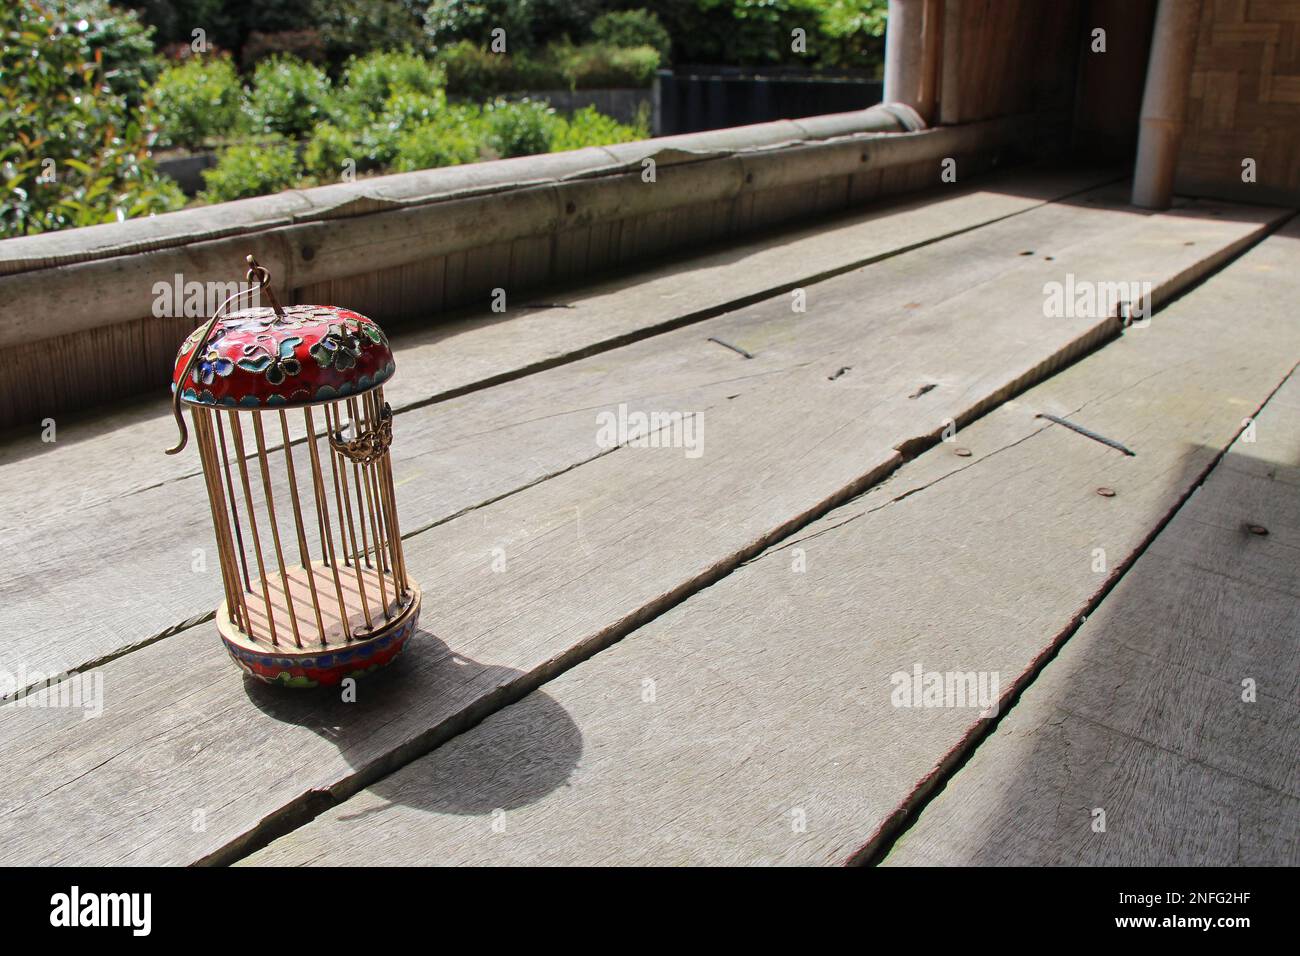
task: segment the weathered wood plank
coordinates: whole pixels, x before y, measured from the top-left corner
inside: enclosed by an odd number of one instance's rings
[[[1288,315],[1300,277],[1278,275],[1264,294],[1257,278],[1284,269],[1300,250],[1300,228],[1267,243],[1140,329],[1012,401],[899,470],[894,478],[475,727],[250,857],[257,864],[529,864],[839,862],[854,857],[981,726],[980,707],[1004,698],[1101,592],[1300,358],[1300,330]],[[1276,470],[1232,479],[1232,454],[1042,676],[1059,671],[1048,695],[1035,683],[998,731],[899,846],[900,862],[1007,863],[1294,862],[1297,824],[1297,574],[1286,552],[1300,531],[1300,429],[1293,425],[1300,384],[1292,383],[1259,418],[1260,443]],[[897,707],[893,674],[910,676],[918,663],[926,671],[998,675],[989,698],[967,707]],[[1182,521],[1199,540],[1182,542],[1174,589],[1140,573]],[[1070,416],[1137,450],[1134,458],[1034,417],[1040,410]],[[1075,645],[1088,630],[1105,635],[1115,601],[1135,614],[1116,639]],[[1088,807],[1109,806],[1110,833],[1091,834]],[[1241,704],[1239,679],[1259,676],[1260,704]],[[1240,530],[1247,517],[1270,526],[1267,539]],[[1255,606],[1229,599],[1245,576]]]
[[[701,408],[708,422],[703,456],[690,457],[680,448],[623,448],[409,539],[407,561],[426,589],[425,632],[395,669],[366,683],[357,704],[242,685],[206,627],[193,628],[98,667],[106,693],[103,716],[84,722],[79,711],[35,709],[48,693],[0,710],[0,758],[7,766],[0,830],[10,860],[168,862],[228,859],[283,821],[295,819],[323,793],[347,797],[726,573],[776,539],[861,490],[903,459],[895,450],[1004,398],[1110,335],[1115,323],[1105,318],[1043,319],[1040,274],[1027,266],[906,318],[903,328],[854,322],[876,287],[867,271],[824,282],[814,310],[837,313],[861,335],[818,363],[777,370],[767,388]],[[1124,275],[1155,283],[1157,297],[1169,295],[1186,276],[1256,233],[1274,214],[1238,209],[1232,219],[1184,213],[1137,219],[1130,228],[1061,252],[1079,277]],[[827,374],[850,365],[857,375]],[[937,385],[920,395],[918,381]]]
[[[762,387],[772,373],[823,357],[856,335],[888,335],[887,323],[910,325],[925,307],[1012,269],[1029,274],[1049,266],[1017,255],[1031,239],[1061,249],[1134,226],[1145,218],[1103,201],[1119,189],[1090,192],[1095,203],[1048,205],[948,241],[872,265],[873,292],[849,317],[821,301],[822,292],[813,285],[811,312],[795,313],[784,298],[742,309],[620,349],[432,405],[410,408],[399,420],[395,450],[404,528],[410,533],[545,478],[605,452],[593,440],[595,415],[629,403],[646,410],[690,408]],[[0,532],[0,616],[9,632],[20,636],[0,650],[0,666],[71,670],[166,634],[209,613],[221,588],[215,555],[200,570],[178,575],[176,568],[193,569],[195,552],[210,549],[210,531],[192,517],[205,499],[200,475],[188,474],[166,481],[156,478],[142,488],[82,507],[57,507],[58,495]],[[660,290],[655,308],[675,314],[691,307],[679,291]],[[707,341],[711,337],[763,353],[738,368],[735,355]],[[97,607],[98,628],[84,628],[86,606]],[[935,272],[919,290],[914,280],[922,268]],[[75,587],[50,587],[52,580],[75,580]],[[99,449],[122,455],[106,437]],[[612,292],[604,308],[613,309],[617,298]],[[848,302],[864,298],[851,291]],[[115,529],[106,542],[105,526]]]
[[[1300,649],[1300,577],[1294,556],[1300,541],[1300,427],[1300,381],[1293,377],[1257,418],[1255,443],[1238,440],[1220,465],[1022,697],[1021,701],[926,809],[884,862],[891,865],[1296,865],[1300,860]],[[1267,537],[1249,533],[1247,524],[1267,528]]]

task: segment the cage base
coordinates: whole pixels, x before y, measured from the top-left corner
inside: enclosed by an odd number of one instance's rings
[[[274,645],[267,636],[251,637],[232,620],[227,603],[223,601],[217,612],[218,631],[231,658],[245,673],[267,683],[291,687],[335,686],[347,677],[358,677],[383,667],[397,657],[417,628],[422,596],[419,586],[412,580],[405,595],[390,599],[386,616],[381,605],[372,612],[373,627],[366,627],[363,612],[349,613],[351,640],[344,638],[342,630],[326,623],[326,643],[322,645],[311,606],[298,601],[300,587],[307,578],[304,572],[297,581],[290,580],[290,593],[294,595],[295,612],[300,619],[301,647],[296,646],[291,632],[279,628]],[[316,562],[311,570],[320,583],[323,574],[330,576],[332,590],[332,570]],[[273,618],[280,623],[282,611],[287,618],[284,602],[273,599]],[[246,592],[250,615],[260,588],[260,581],[254,592]],[[319,591],[323,610],[332,591]],[[262,632],[253,618],[255,634]]]

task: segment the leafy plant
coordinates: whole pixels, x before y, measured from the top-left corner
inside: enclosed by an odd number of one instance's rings
[[[302,163],[305,171],[322,182],[336,181],[343,173],[349,160],[354,163],[357,169],[363,168],[363,149],[358,136],[352,132],[329,123],[321,123],[315,129],[303,152]]]
[[[12,236],[120,220],[178,208],[185,200],[174,182],[159,175],[146,149],[152,133],[143,107],[131,107],[125,94],[116,92],[108,80],[104,47],[92,49],[90,39],[115,32],[101,24],[98,34],[70,13],[85,7],[39,0],[10,0],[0,8],[0,236]]]
[[[206,202],[220,202],[274,193],[294,186],[302,172],[295,145],[277,137],[260,143],[231,146],[221,153],[216,166],[202,172],[206,187],[201,196]]]
[[[403,171],[417,170],[475,162],[479,157],[482,134],[482,114],[476,107],[452,107],[440,113],[436,120],[418,125],[400,136],[394,167]]]
[[[646,139],[649,135],[649,111],[642,110],[635,124],[623,124],[590,106],[574,112],[569,118],[557,117],[550,143],[550,151],[562,151]]]
[[[510,92],[568,88],[571,82],[558,65],[525,53],[503,54],[480,48],[471,41],[461,41],[440,49],[437,61],[444,71],[447,93],[480,99]]]
[[[583,36],[594,18],[608,5],[607,0],[467,0],[433,0],[424,11],[425,31],[438,48],[466,39],[478,47],[487,47],[496,29],[505,30],[506,54],[526,52],[567,36]]]
[[[819,24],[828,41],[820,60],[827,65],[858,68],[875,65],[882,62],[887,16],[887,0],[829,0],[820,10]]]
[[[749,66],[776,65],[864,69],[876,69],[883,61],[883,39],[888,0],[681,0],[640,0],[637,5],[655,13],[673,39],[673,59],[680,63],[710,63]],[[791,31],[797,27],[806,31],[807,49],[801,53],[791,49]]]
[[[598,43],[577,46],[558,44],[550,48],[549,53],[559,65],[569,89],[586,89],[616,87],[628,87],[643,88],[651,85],[660,61],[659,54],[654,48],[647,46],[626,48]]]
[[[595,41],[608,46],[629,48],[647,46],[656,50],[662,63],[669,62],[671,51],[671,38],[667,30],[654,12],[644,9],[607,12],[595,19],[591,25],[592,36]]]
[[[328,118],[333,104],[333,93],[329,79],[319,67],[286,57],[274,57],[257,64],[250,101],[252,119],[258,129],[292,138],[301,138],[310,132],[316,124]]]
[[[159,126],[159,145],[172,145],[196,148],[211,140],[221,138],[244,130],[247,124],[243,109],[244,91],[230,59],[224,58],[193,58],[164,71],[153,88],[154,114]]]
[[[402,138],[410,128],[436,122],[446,108],[445,96],[440,90],[431,95],[409,92],[400,92],[390,97],[377,116],[371,117],[362,130],[359,139],[362,158],[358,164],[366,168],[392,165],[398,157]]]
[[[612,87],[649,87],[660,61],[658,52],[649,46],[625,48],[601,43],[577,45],[564,41],[553,43],[539,53],[502,54],[479,48],[469,41],[462,41],[441,49],[436,59],[445,72],[447,93],[481,99],[502,94],[546,90]]]
[[[557,121],[555,111],[545,102],[524,99],[516,102],[497,101],[484,110],[488,133],[487,140],[492,149],[502,158],[514,157],[548,152]]]
[[[350,59],[345,70],[338,98],[345,106],[364,112],[379,113],[394,94],[412,94],[435,95],[442,88],[442,76],[438,66],[421,56],[401,51],[372,53],[363,57]]]
[[[425,43],[418,4],[404,0],[315,0],[312,23],[317,27],[331,62],[338,63],[370,51],[397,50],[422,47]]]
[[[115,0],[118,4],[138,9],[145,21],[156,27],[158,43],[163,46],[176,45],[190,46],[194,39],[193,30],[202,29],[207,53],[216,47],[234,51],[237,57],[253,32],[272,34],[302,30],[304,25],[314,26],[319,22],[317,7],[333,0]]]
[[[430,121],[444,111],[447,106],[446,96],[440,89],[430,94],[411,92],[399,92],[389,97],[382,110],[381,115],[398,126],[413,125]]]
[[[142,104],[144,91],[160,73],[163,64],[154,51],[153,29],[142,22],[136,12],[114,8],[107,0],[64,0],[62,14],[68,29],[75,31],[89,51],[101,53],[104,83],[113,93],[124,98],[128,108],[134,109]]]

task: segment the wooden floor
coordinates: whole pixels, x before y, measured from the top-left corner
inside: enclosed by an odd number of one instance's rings
[[[1287,379],[1300,357],[1300,231],[1282,210],[1191,200],[1162,215],[1135,210],[1104,171],[1025,172],[545,296],[544,306],[396,334],[394,469],[409,571],[425,590],[422,628],[402,661],[361,684],[356,702],[247,684],[222,653],[210,615],[221,596],[220,570],[193,571],[192,550],[211,546],[196,458],[162,456],[171,426],[160,401],[63,422],[52,445],[35,428],[0,445],[0,668],[20,698],[0,709],[0,842],[10,863],[1166,863],[1297,863],[1300,574],[1293,559],[1300,529],[1300,387]],[[1114,313],[1045,317],[1046,283],[1149,282],[1158,314],[1122,332]],[[1071,420],[1132,452],[1093,439],[1042,415]],[[43,674],[72,670],[78,677],[42,690]]]

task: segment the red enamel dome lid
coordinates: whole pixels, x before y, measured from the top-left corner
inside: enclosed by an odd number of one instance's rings
[[[374,321],[354,311],[332,306],[298,305],[285,307],[281,316],[269,307],[245,309],[220,317],[205,343],[201,341],[206,324],[193,332],[180,347],[173,373],[173,390],[180,388],[182,401],[195,404],[253,408],[301,405],[332,400],[365,391],[390,379],[396,367],[386,336]],[[200,351],[189,374],[181,381],[191,354],[197,347]]]

